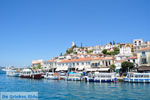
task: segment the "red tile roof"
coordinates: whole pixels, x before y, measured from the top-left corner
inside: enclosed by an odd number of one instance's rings
[[[128,59],[137,59],[137,56],[131,56],[133,57],[129,57]]]
[[[57,60],[48,60],[48,62],[55,62]]]
[[[87,58],[81,58],[68,60],[64,60],[59,62],[59,63],[72,62],[73,62],[86,61],[88,61],[92,59],[89,57],[85,57]]]
[[[137,51],[146,51],[150,50],[150,47],[145,47],[147,48],[142,48]]]

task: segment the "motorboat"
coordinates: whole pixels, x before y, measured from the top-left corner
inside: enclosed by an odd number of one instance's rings
[[[46,79],[55,80],[60,80],[59,73],[47,72],[45,76],[44,74],[44,78]]]
[[[66,78],[65,80],[70,81],[81,81],[82,79],[82,74],[81,73],[71,72],[70,72]]]
[[[6,73],[7,76],[18,77],[19,77],[20,72],[16,70],[7,70]]]
[[[123,77],[124,82],[131,82],[144,83],[150,83],[150,73],[134,73],[130,72],[126,74],[128,75],[124,78]]]
[[[96,73],[91,74],[93,73],[89,73],[88,76],[85,77],[85,81],[88,82],[117,82],[116,73],[106,73],[94,72]]]
[[[43,78],[42,77],[41,78],[42,74],[41,70],[35,69],[37,70],[27,69],[23,69],[20,74],[21,79],[22,78],[26,78],[37,79]]]

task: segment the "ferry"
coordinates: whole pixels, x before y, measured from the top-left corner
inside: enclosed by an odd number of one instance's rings
[[[71,72],[70,72],[68,76],[66,78],[67,81],[81,81],[82,79],[82,74],[81,73]]]
[[[105,73],[95,72],[94,74],[90,73],[89,72],[88,76],[85,77],[85,81],[88,82],[117,82],[116,73]]]
[[[58,73],[48,72],[47,72],[45,76],[44,74],[44,78],[46,79],[55,80],[60,80],[59,74]]]
[[[34,79],[38,79],[42,78],[41,75],[42,77],[42,72],[39,70],[25,69],[23,69],[20,74],[19,76],[22,78],[29,78]]]
[[[129,72],[131,73],[128,73],[126,77],[123,79],[125,83],[126,82],[130,82],[143,83],[150,83],[150,73],[135,73]]]
[[[18,77],[19,77],[20,72],[16,70],[7,70],[6,73],[7,76]]]

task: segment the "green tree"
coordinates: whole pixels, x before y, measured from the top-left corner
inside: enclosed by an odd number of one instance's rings
[[[114,71],[116,67],[113,63],[111,66],[110,64],[110,68],[111,72],[115,72]]]
[[[77,52],[74,52],[74,54],[77,54]]]
[[[83,45],[81,42],[81,47],[82,49]]]
[[[107,49],[105,49],[101,52],[104,54],[107,54]]]
[[[61,51],[60,56],[63,56],[62,52]]]
[[[107,52],[107,55],[112,55],[113,54],[112,50],[111,52]]]
[[[129,70],[135,67],[135,65],[131,62],[126,61],[122,63],[121,66],[122,71],[124,72],[131,71]]]
[[[113,45],[115,45],[115,41],[113,41]]]
[[[39,64],[37,67],[37,69],[41,69],[41,65]]]
[[[120,52],[119,48],[115,47],[114,50],[113,55],[116,55],[120,53]]]
[[[110,42],[110,45],[112,45],[112,42]]]
[[[87,50],[86,52],[89,54],[93,52],[93,50]]]

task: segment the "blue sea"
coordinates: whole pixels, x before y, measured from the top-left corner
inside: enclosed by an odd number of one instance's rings
[[[14,77],[7,77],[4,73],[0,71],[0,92],[38,92],[39,98],[39,100],[150,100],[150,84],[146,83],[145,84],[141,83],[91,83],[70,81],[58,80],[60,81],[54,80],[48,80],[44,79],[40,80],[26,79]]]

